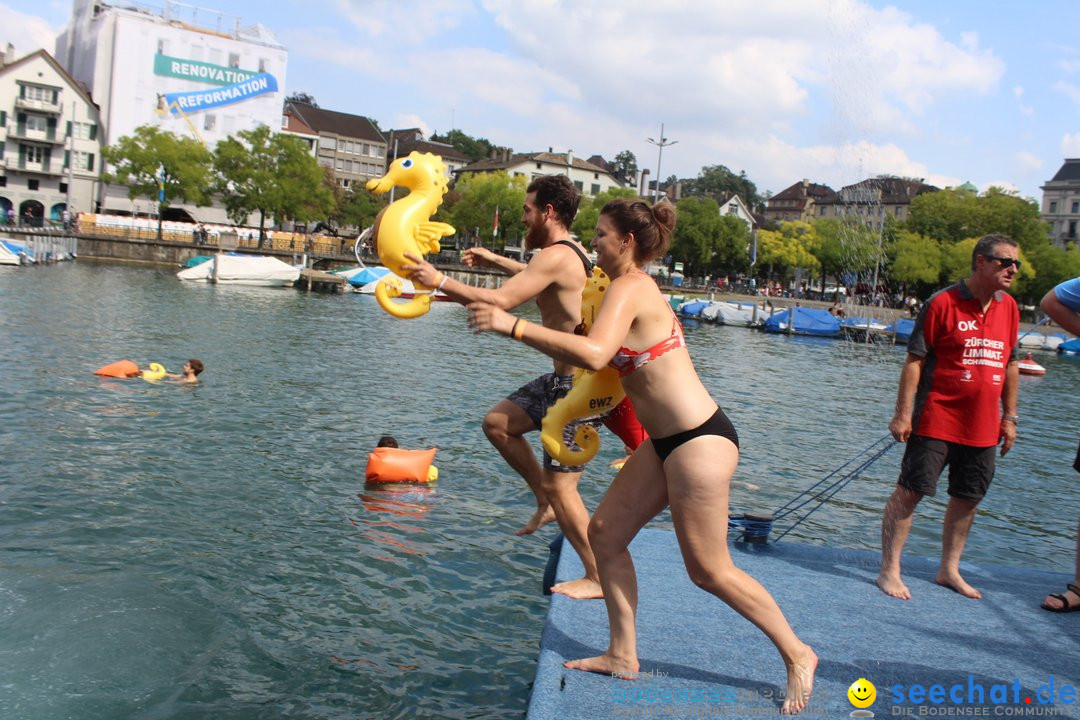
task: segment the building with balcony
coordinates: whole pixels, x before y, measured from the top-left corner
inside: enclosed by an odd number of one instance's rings
[[[10,46],[0,62],[0,212],[5,223],[11,218],[18,222],[40,225],[49,222],[61,222],[65,208],[73,213],[92,210],[100,182],[101,128],[98,108],[90,97],[47,51],[41,50],[16,60]]]
[[[812,183],[807,179],[803,179],[766,200],[765,219],[772,222],[791,221],[809,222],[815,218],[818,212],[818,205],[823,202],[829,202],[835,198],[836,192],[827,185]]]
[[[550,147],[548,152],[513,153],[509,148],[496,151],[496,157],[471,163],[460,170],[459,175],[466,173],[506,171],[510,176],[525,176],[529,182],[540,176],[561,174],[569,177],[579,191],[586,197],[593,197],[609,189],[623,187],[616,178],[606,169],[575,157],[571,151],[564,153],[554,153]]]
[[[281,125],[281,109],[286,77],[287,51],[267,28],[257,23],[245,26],[238,17],[166,0],[161,10],[130,3],[112,4],[103,0],[74,0],[71,20],[56,41],[56,60],[86,89],[100,106],[105,146],[133,133],[138,126],[152,125],[179,135],[191,135],[212,148],[218,141],[237,132],[265,125],[276,131]],[[124,187],[111,186],[104,189],[100,203],[106,208],[135,211]],[[146,200],[147,210],[154,204]]]
[[[926,183],[921,179],[904,178],[892,176],[881,176],[844,187],[830,198],[817,201],[817,218],[844,218],[857,221],[875,230],[883,229],[886,217],[890,216],[898,220],[906,220],[910,214],[910,206],[915,197],[927,192],[935,192],[941,189]]]
[[[1063,247],[1070,243],[1076,245],[1080,236],[1080,171],[1080,158],[1067,159],[1052,179],[1042,186],[1043,194],[1041,209],[1041,218],[1050,224],[1051,239],[1054,243]]]
[[[373,121],[366,117],[328,110],[300,103],[287,102],[284,114],[293,116],[318,135],[316,158],[320,165],[331,168],[340,185],[347,189],[358,183],[361,187],[370,179],[381,177],[385,172],[388,142]]]

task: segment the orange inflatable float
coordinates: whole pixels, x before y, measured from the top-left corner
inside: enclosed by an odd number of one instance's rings
[[[424,450],[410,450],[388,447],[377,447],[369,455],[364,479],[369,483],[396,483],[401,482],[426,483],[435,481],[438,477],[438,469],[432,464],[436,453],[436,448]]]
[[[121,360],[102,367],[95,371],[95,375],[118,378],[125,378],[138,377],[141,373],[139,367],[133,362],[129,360]]]

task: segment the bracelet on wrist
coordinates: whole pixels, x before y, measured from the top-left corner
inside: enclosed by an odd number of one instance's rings
[[[1015,415],[1004,415],[1002,418],[1002,422],[1009,422],[1015,424],[1013,425],[1018,425],[1019,417]]]
[[[525,326],[527,325],[527,321],[519,317],[515,322],[511,330],[510,337],[515,340],[521,341],[524,333]]]
[[[448,279],[448,277],[446,274],[442,274],[440,281],[437,284],[435,288],[435,292],[441,292],[444,286]]]

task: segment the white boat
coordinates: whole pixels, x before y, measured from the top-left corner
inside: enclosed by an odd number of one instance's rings
[[[1052,333],[1045,336],[1044,342],[1042,348],[1048,350],[1057,350],[1060,345],[1067,339],[1064,333]]]
[[[1034,332],[1028,332],[1019,339],[1019,345],[1023,348],[1033,348],[1040,349],[1044,347],[1045,337],[1042,333]]]
[[[0,241],[0,265],[12,265],[16,266],[22,264],[18,252],[9,247],[9,243],[5,241]]]
[[[729,301],[715,303],[715,321],[719,324],[753,327],[760,325],[763,321],[765,313],[755,303],[741,303]]]
[[[274,257],[250,255],[216,255],[210,261],[179,271],[176,276],[182,280],[201,282],[215,282],[215,263],[217,268],[216,275],[216,283],[229,284],[276,287],[293,285],[300,276],[300,269],[291,266]]]

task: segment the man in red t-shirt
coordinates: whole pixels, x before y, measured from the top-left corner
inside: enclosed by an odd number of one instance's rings
[[[989,486],[994,473],[995,449],[999,443],[1004,457],[1016,439],[1018,382],[1017,345],[1019,318],[1016,302],[1006,292],[1020,268],[1017,243],[1005,235],[986,235],[977,241],[972,258],[972,273],[968,278],[936,293],[926,302],[916,322],[900,378],[896,410],[888,429],[897,441],[907,443],[897,485],[885,508],[882,524],[882,564],[877,584],[888,595],[909,600],[912,594],[901,578],[900,557],[912,524],[915,507],[923,497],[935,494],[937,481],[945,466],[949,465],[949,498],[944,521],[942,557],[935,581],[967,597],[981,598],[981,593],[966,582],[959,573],[959,561],[978,506]]]

